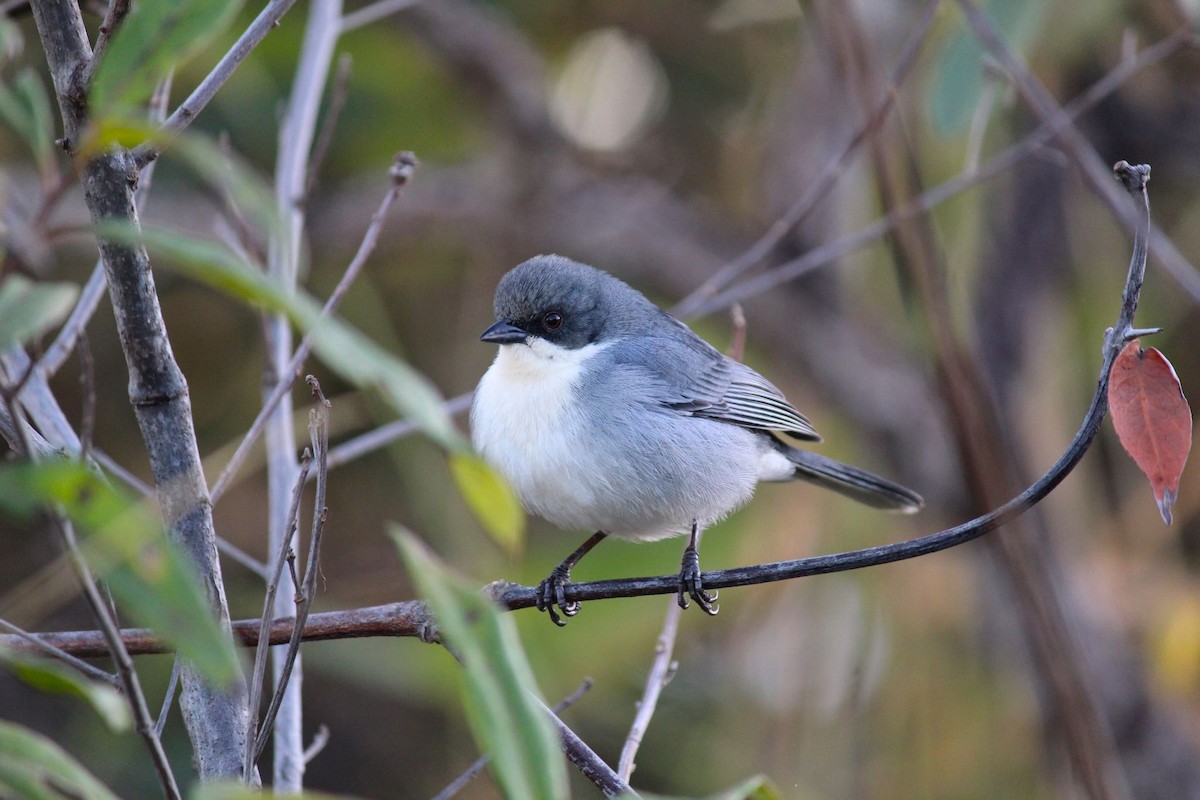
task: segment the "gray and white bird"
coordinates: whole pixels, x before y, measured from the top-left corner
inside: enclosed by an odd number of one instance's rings
[[[716,594],[703,589],[698,554],[699,533],[747,502],[760,481],[806,480],[877,508],[910,513],[922,507],[922,497],[908,489],[851,466],[790,446],[780,437],[819,442],[816,431],[775,386],[751,368],[724,355],[634,289],[610,274],[560,256],[543,254],[518,265],[500,280],[494,298],[495,321],[479,339],[499,345],[499,353],[476,389],[471,412],[472,440],[480,455],[508,481],[526,510],[560,527],[597,531],[539,585],[538,605],[558,625],[565,624],[554,608],[572,617],[580,606],[564,596],[571,568],[606,535],[643,541],[690,533],[681,566],[678,601],[686,609],[689,595],[709,614],[717,613]]]

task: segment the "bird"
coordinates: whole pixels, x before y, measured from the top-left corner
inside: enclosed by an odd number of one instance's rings
[[[478,454],[507,481],[525,510],[561,528],[596,531],[538,585],[536,606],[560,626],[579,611],[580,603],[565,597],[571,570],[597,543],[610,536],[641,542],[687,534],[676,599],[685,610],[692,599],[710,616],[718,612],[717,594],[704,589],[699,563],[700,533],[749,501],[759,482],[807,481],[879,509],[912,513],[924,505],[921,496],[901,485],[788,443],[821,441],[812,425],[775,386],[754,369],[722,353],[631,286],[608,273],[560,255],[538,255],[512,268],[499,280],[494,297],[494,321],[479,338],[498,347],[497,355],[478,383],[471,406],[471,439]]]

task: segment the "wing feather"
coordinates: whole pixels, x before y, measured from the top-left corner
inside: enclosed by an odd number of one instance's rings
[[[633,355],[632,359],[640,368],[652,370],[660,380],[663,390],[659,403],[679,413],[726,422],[751,429],[784,433],[796,439],[818,441],[820,437],[807,418],[792,406],[775,386],[754,370],[720,353],[685,327],[687,335],[643,340],[644,346],[622,350]]]

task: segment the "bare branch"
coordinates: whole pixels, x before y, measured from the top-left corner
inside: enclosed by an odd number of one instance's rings
[[[306,448],[300,462],[300,468],[291,503],[285,534],[282,538],[272,572],[269,577],[264,598],[264,606],[254,661],[248,699],[249,723],[243,767],[243,779],[252,774],[255,761],[254,743],[258,735],[258,717],[267,665],[268,649],[268,633],[274,610],[276,594],[282,572],[290,550],[290,543],[299,523],[299,510],[305,484],[312,462],[312,452]]]
[[[155,735],[161,738],[178,686],[182,666],[178,656],[175,657],[172,668],[157,721],[155,725]]]
[[[538,701],[557,728],[562,746],[568,758],[585,777],[601,790],[606,797],[636,798],[640,796],[615,772],[576,734],[550,709]]]
[[[294,628],[275,691],[254,746],[254,759],[261,754],[286,692],[291,669],[297,657],[305,623],[315,594],[322,536],[328,513],[326,506],[329,402],[324,396],[315,377],[310,375],[306,378],[317,401],[316,407],[310,411],[310,437],[317,468],[316,490],[310,543],[303,582],[296,595],[297,614]],[[297,497],[303,491],[304,479],[296,483]]]
[[[321,724],[311,743],[304,751],[303,756],[305,764],[308,764],[320,754],[328,743],[330,739],[330,730],[327,725]]]
[[[99,28],[91,59],[84,78],[84,85],[90,85],[91,80],[103,57],[111,38],[129,10],[130,6],[130,0],[111,0]]]
[[[662,630],[656,642],[655,655],[635,717],[622,749],[618,764],[618,774],[625,781],[629,780],[636,766],[634,761],[642,740],[656,709],[658,699],[675,672],[672,655],[683,608],[673,598],[669,603]]]

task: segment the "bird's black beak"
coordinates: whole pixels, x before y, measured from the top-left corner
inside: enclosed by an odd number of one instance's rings
[[[522,343],[526,341],[529,335],[526,331],[513,325],[507,321],[501,320],[489,327],[480,337],[480,341],[498,344],[507,344]]]

